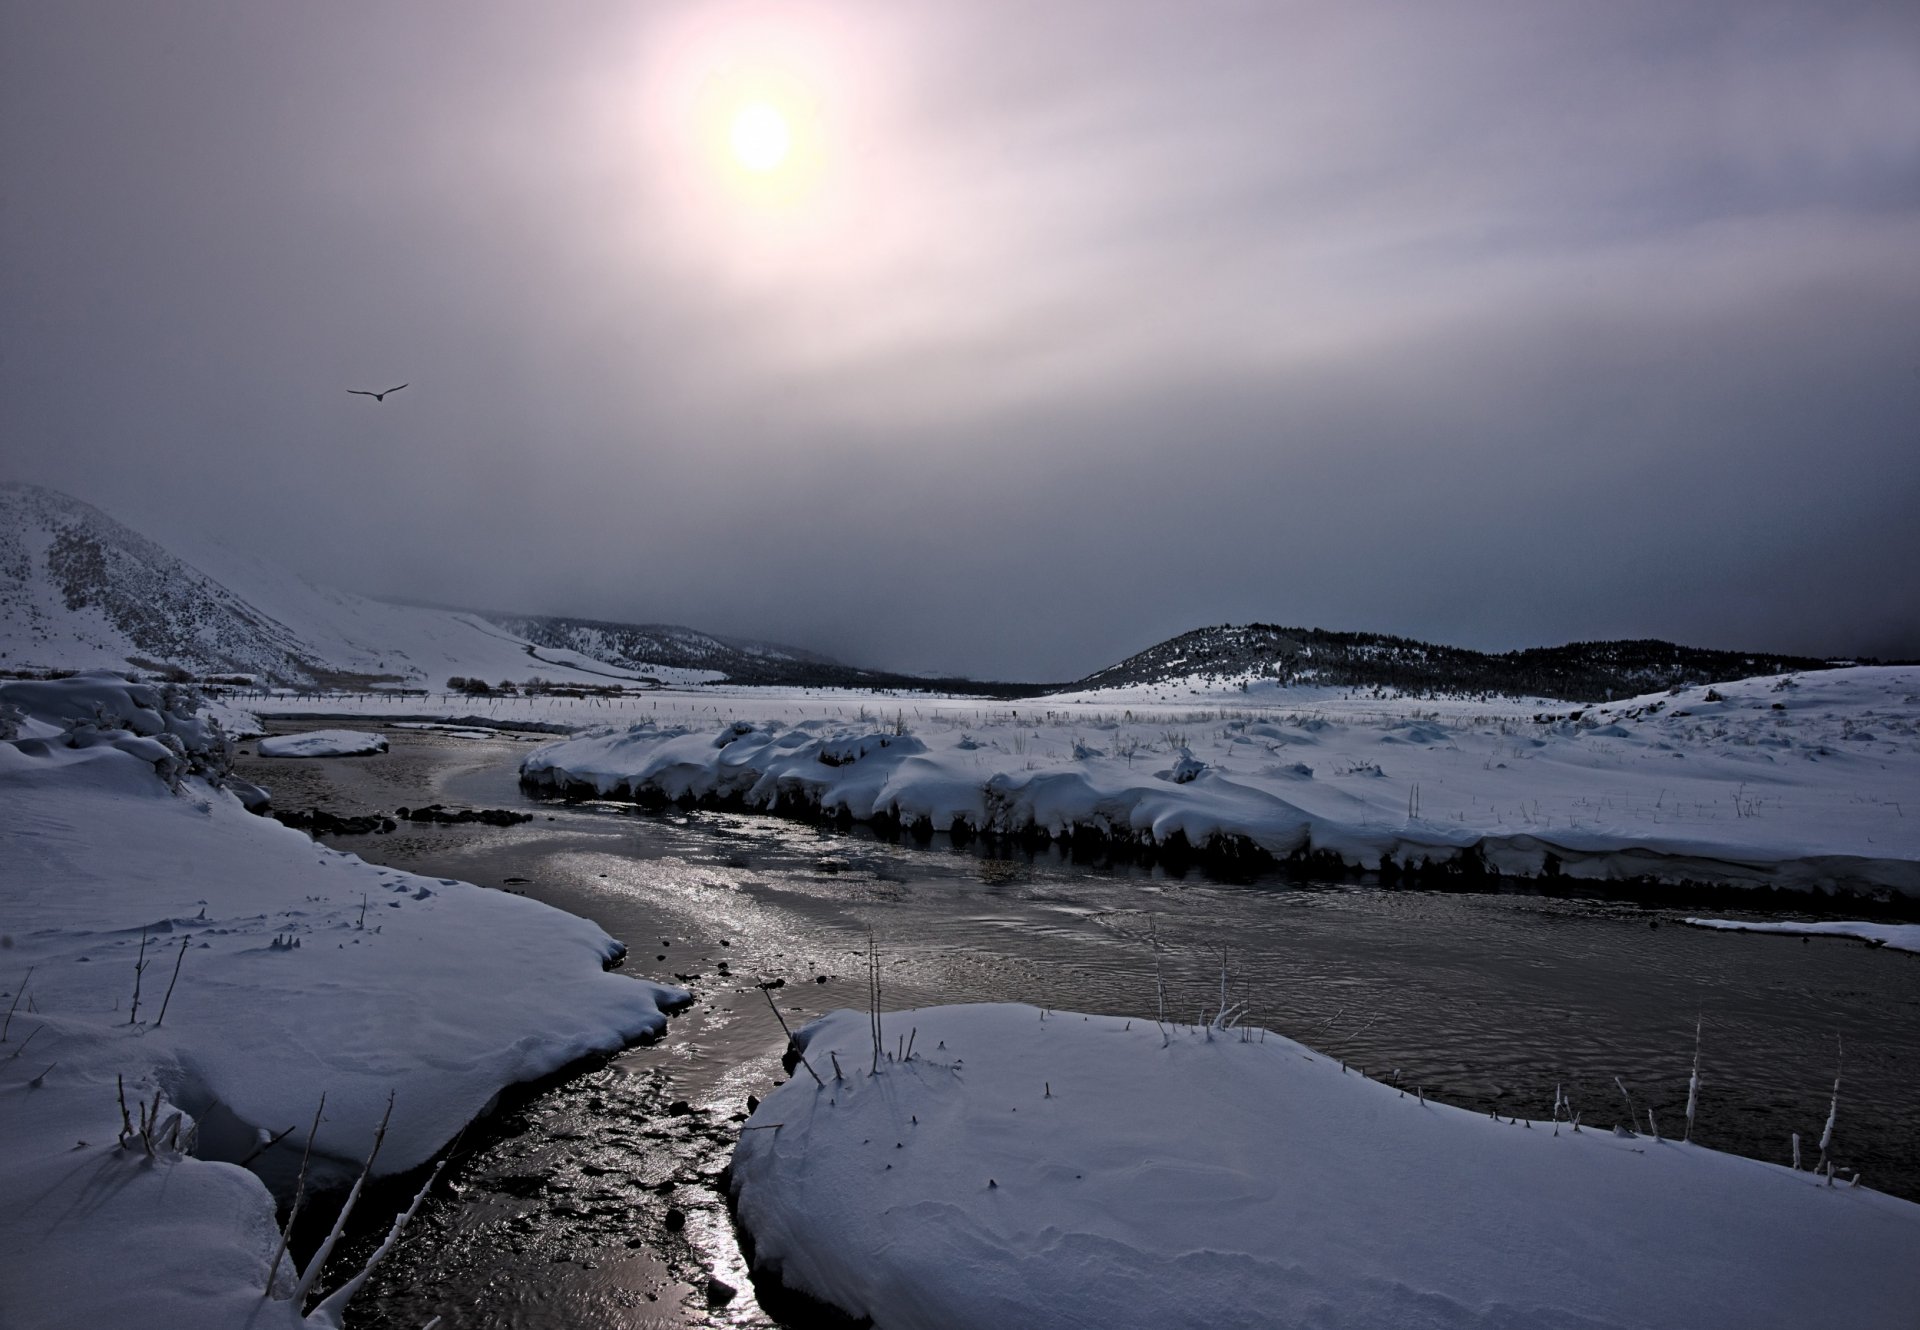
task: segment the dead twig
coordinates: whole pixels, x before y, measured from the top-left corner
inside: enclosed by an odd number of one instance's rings
[[[773,1000],[770,991],[762,985],[759,990],[767,1000],[772,1011],[788,1039],[789,1047],[793,1048],[799,1059],[820,1086],[824,1089],[824,1083],[811,1065]]]
[[[21,1045],[8,1057],[8,1061],[16,1059],[26,1048],[36,1036],[47,1027],[43,1024],[30,1033],[23,1041]]]
[[[394,1095],[390,1092],[385,1112],[375,1134],[370,1152],[327,1236],[302,1273],[294,1295],[295,1301],[303,1305],[317,1283],[326,1263],[344,1232],[348,1221],[367,1180],[371,1175],[387,1131],[393,1107]]]
[[[155,1029],[159,1028],[163,1023],[174,987],[177,982],[182,964],[188,947],[188,939],[183,937],[170,982],[163,999],[161,1011],[155,1023]]]
[[[130,1012],[129,1025],[137,1023],[137,1012],[139,1004],[141,987],[141,978],[146,967],[144,956],[148,940],[148,931],[143,927],[139,952],[136,962],[136,982]]]
[[[270,1135],[267,1140],[259,1144],[244,1158],[238,1162],[238,1166],[245,1167],[272,1148],[293,1131],[297,1127],[297,1123],[276,1134]]]
[[[263,1300],[272,1296],[274,1276],[286,1251],[303,1202],[308,1166],[314,1141],[324,1108],[326,1096],[324,1091],[319,1102],[303,1156],[297,1180],[294,1199],[275,1254],[269,1265]]]
[[[12,1016],[21,999],[25,994],[35,968],[30,965],[10,1005],[4,1022],[0,1022],[0,1042],[6,1042]]]

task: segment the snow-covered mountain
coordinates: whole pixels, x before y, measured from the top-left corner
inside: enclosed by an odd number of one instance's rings
[[[238,671],[289,679],[310,678],[324,667],[320,659],[288,628],[199,570],[95,508],[56,491],[29,485],[0,483],[0,668],[154,668],[173,663],[194,671]]]
[[[282,569],[211,542],[180,557],[83,501],[41,486],[0,483],[0,670],[178,667],[194,674],[243,673],[286,684],[373,682],[441,685],[452,675],[520,681],[536,674],[556,682],[612,682],[646,675],[682,683],[718,677],[708,672],[612,665],[565,648],[536,645],[472,613],[391,604],[322,587]]]
[[[1699,649],[1656,640],[1586,642],[1492,654],[1382,634],[1250,624],[1203,627],[1165,641],[1068,686],[1070,692],[1167,686],[1215,688],[1243,684],[1373,689],[1402,694],[1448,696],[1506,695],[1596,702],[1676,687],[1826,668],[1835,662],[1792,656]]]

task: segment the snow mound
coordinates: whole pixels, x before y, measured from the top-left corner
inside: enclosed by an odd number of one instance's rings
[[[1292,1041],[1253,1030],[1173,1027],[1164,1036],[1152,1022],[987,1004],[887,1013],[877,1075],[867,1012],[836,1011],[799,1034],[822,1087],[803,1070],[765,1099],[744,1128],[733,1157],[732,1188],[758,1264],[794,1288],[893,1330],[1051,1324],[1108,1329],[1274,1325],[1370,1330],[1380,1327],[1696,1330],[1703,1326],[1909,1328],[1920,1291],[1920,1207],[1861,1187],[1826,1187],[1814,1175],[1650,1136],[1484,1117],[1378,1082]]]
[[[281,758],[314,758],[367,755],[387,752],[389,745],[383,736],[369,732],[346,730],[320,730],[294,735],[278,736],[261,740],[257,749],[262,756]]]
[[[263,1179],[288,1187],[322,1094],[326,1110],[313,1145],[323,1180],[355,1169],[391,1096],[394,1110],[378,1171],[400,1173],[422,1164],[508,1087],[659,1030],[684,991],[606,971],[620,946],[595,925],[518,896],[376,867],[250,812],[224,787],[224,735],[192,713],[190,696],[100,675],[48,683],[0,685],[0,702],[18,735],[0,744],[0,858],[6,881],[0,1008],[13,1007],[0,1068],[0,1324],[44,1326],[251,1327],[298,1325],[298,1308],[262,1291],[289,1286],[289,1262],[275,1263],[274,1199]],[[121,1088],[131,1109],[158,1104],[161,1145],[123,1142]],[[245,1170],[232,1164],[287,1128],[297,1129]]]

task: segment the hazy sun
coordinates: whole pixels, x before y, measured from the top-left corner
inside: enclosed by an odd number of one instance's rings
[[[730,133],[730,142],[735,158],[742,167],[751,172],[764,174],[775,170],[788,158],[792,145],[792,135],[786,119],[779,110],[765,102],[754,102],[740,108],[733,118]]]

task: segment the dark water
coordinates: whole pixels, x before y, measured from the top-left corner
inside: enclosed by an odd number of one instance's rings
[[[512,770],[523,747],[396,732],[390,755],[303,765],[255,761],[247,771],[294,807],[311,798],[338,813],[434,799],[538,810],[537,821],[515,829],[433,828],[338,842],[372,860],[520,891],[592,918],[631,946],[630,971],[662,978],[685,973],[699,1000],[665,1038],[507,1110],[489,1125],[381,1278],[355,1305],[355,1324],[557,1326],[770,1324],[746,1280],[718,1189],[736,1113],[778,1078],[782,1036],[753,981],[784,978],[777,996],[789,1022],[864,1001],[863,953],[870,928],[881,952],[888,1008],[957,1001],[1016,1000],[1065,1009],[1155,1016],[1154,937],[1158,937],[1169,1019],[1192,1020],[1219,1005],[1223,959],[1231,1001],[1249,1004],[1250,1019],[1454,1104],[1545,1118],[1559,1086],[1592,1125],[1625,1120],[1620,1077],[1643,1127],[1650,1108],[1665,1134],[1680,1135],[1698,1020],[1703,1084],[1695,1140],[1785,1163],[1794,1130],[1812,1147],[1826,1118],[1839,1038],[1846,1053],[1835,1158],[1881,1189],[1920,1200],[1920,958],[1848,941],[1709,932],[1680,925],[1680,913],[1522,894],[1470,895],[1264,882],[1234,884],[906,847],[755,817],[539,806],[519,795]],[[739,1293],[710,1307],[706,1279],[716,1273]]]

